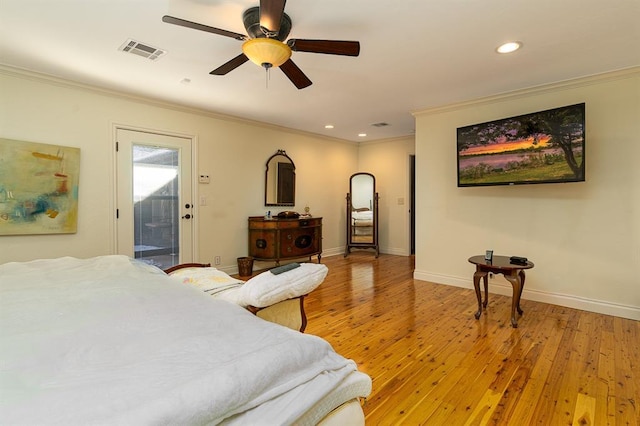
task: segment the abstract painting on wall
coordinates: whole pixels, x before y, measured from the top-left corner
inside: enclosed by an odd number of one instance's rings
[[[75,233],[77,229],[80,152],[77,148],[4,139],[0,139],[0,235],[55,234]]]

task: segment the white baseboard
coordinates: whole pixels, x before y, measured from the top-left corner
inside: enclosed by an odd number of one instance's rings
[[[529,289],[525,286],[522,296],[523,299],[547,303],[603,314],[636,320],[640,320],[640,307],[630,306],[604,301],[585,298],[577,296],[567,295]],[[467,279],[463,278],[415,270],[414,273],[414,279],[429,282],[465,288],[473,289],[473,283],[472,278]],[[490,282],[491,286],[490,292],[508,296],[512,296],[512,286],[507,283],[495,282]]]
[[[345,248],[343,247],[338,247],[334,248],[328,249],[323,249],[322,256],[323,257],[327,257],[339,255],[344,255]]]
[[[408,256],[407,251],[399,248],[394,248],[380,247],[378,251],[382,254],[386,254],[402,256]],[[344,255],[345,247],[338,247],[337,248],[327,249],[323,249],[322,257],[326,257],[338,255]],[[353,250],[373,250],[371,249],[357,249],[353,248]]]
[[[409,256],[409,254],[406,249],[398,248],[386,247],[382,247],[381,246],[380,251],[382,253],[401,256]]]

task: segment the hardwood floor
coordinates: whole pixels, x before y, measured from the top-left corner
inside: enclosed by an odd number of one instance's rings
[[[373,391],[364,406],[367,425],[530,425],[640,425],[640,322],[526,300],[521,303],[524,313],[516,330],[509,325],[511,297],[490,294],[489,305],[479,320],[475,320],[476,300],[474,290],[434,284],[413,279],[413,257],[381,255],[377,260],[371,252],[353,252],[347,259],[337,256],[322,259],[329,268],[327,280],[307,297],[305,304],[309,322],[305,333],[318,335],[329,341],[339,353],[356,361],[361,369],[373,378]],[[469,280],[474,270],[470,264]]]

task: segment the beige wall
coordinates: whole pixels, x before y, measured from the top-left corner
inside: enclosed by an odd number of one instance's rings
[[[472,287],[473,266],[466,261],[468,257],[492,248],[495,254],[526,256],[537,265],[528,273],[523,298],[548,302],[632,318],[640,319],[640,168],[640,69],[634,69],[450,107],[416,113],[417,225],[416,268],[414,276],[419,279],[466,287]],[[581,102],[586,102],[586,182],[579,183],[467,188],[456,188],[456,128],[463,126]],[[511,288],[502,276],[493,280],[500,285],[490,287],[495,291],[511,295]],[[466,299],[471,311],[475,301]]]
[[[235,120],[221,119],[214,116],[112,95],[19,74],[1,74],[0,127],[2,137],[14,139],[81,147],[81,165],[78,232],[74,235],[22,236],[0,237],[0,262],[27,260],[39,257],[54,257],[64,255],[83,257],[113,253],[114,207],[114,182],[113,129],[116,124],[194,136],[197,140],[197,173],[209,174],[211,184],[196,184],[196,200],[205,195],[208,204],[198,208],[196,214],[198,229],[197,260],[211,262],[214,256],[221,256],[222,267],[234,267],[236,257],[247,254],[247,215],[264,215],[264,174],[266,160],[278,149],[285,149],[296,163],[297,185],[297,204],[293,209],[302,210],[308,203],[314,216],[324,216],[324,245],[327,252],[338,250],[342,253],[344,243],[343,190],[351,173],[357,169],[357,145]],[[269,207],[274,213],[285,209]]]
[[[362,144],[359,150],[359,171],[372,173],[376,178],[376,189],[379,194],[379,238],[380,250],[385,253],[404,255],[410,254],[410,193],[410,157],[415,151],[415,142],[413,137],[397,139],[380,141]]]
[[[86,257],[114,253],[115,208],[114,185],[114,129],[117,125],[184,135],[196,138],[197,166],[195,174],[209,174],[211,184],[195,184],[195,200],[205,195],[208,205],[197,207],[196,216],[197,236],[196,261],[213,262],[214,256],[221,256],[221,268],[232,272],[236,267],[236,258],[247,254],[247,215],[263,215],[268,209],[275,213],[286,208],[264,207],[264,174],[266,160],[278,149],[285,149],[295,162],[297,179],[295,210],[302,211],[307,204],[313,215],[323,217],[324,255],[343,254],[345,242],[345,222],[344,201],[350,175],[358,170],[358,148],[356,144],[223,117],[79,86],[53,79],[0,67],[0,137],[12,139],[79,147],[81,151],[78,233],[69,235],[25,236],[0,236],[0,263],[63,256]],[[399,185],[407,184],[403,175]],[[395,241],[392,247],[404,245]]]

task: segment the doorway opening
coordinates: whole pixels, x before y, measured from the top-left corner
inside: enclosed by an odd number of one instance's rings
[[[413,255],[415,254],[415,224],[416,220],[415,211],[415,155],[410,155],[410,254]]]

